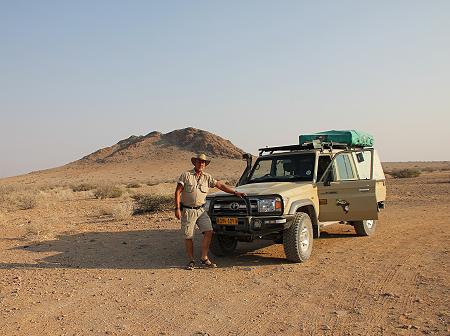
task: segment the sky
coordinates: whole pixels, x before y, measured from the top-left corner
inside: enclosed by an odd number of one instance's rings
[[[372,134],[382,161],[450,161],[450,1],[345,1],[213,1],[64,1],[0,0],[0,178],[63,165],[133,135],[143,135],[156,130],[164,133],[187,127],[203,129],[227,139],[245,151],[256,154],[259,147],[296,144],[300,134],[336,129],[358,129]]]

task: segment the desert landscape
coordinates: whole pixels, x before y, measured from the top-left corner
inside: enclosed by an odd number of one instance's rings
[[[246,164],[240,158],[243,152],[227,140],[202,130],[188,128],[164,134],[155,131],[140,137],[132,137],[61,167],[0,180],[0,335],[412,335],[450,335],[450,248],[450,162],[383,162],[387,178],[387,207],[381,214],[376,234],[370,237],[357,237],[352,226],[334,225],[325,228],[319,239],[315,239],[312,257],[303,265],[285,261],[282,245],[264,241],[238,245],[238,253],[232,257],[210,257],[220,266],[213,270],[198,269],[185,271],[184,245],[170,204],[178,175],[191,167],[190,158],[194,152],[207,152],[213,159],[207,171],[217,178],[235,184]],[[400,169],[415,171],[415,177],[395,178]],[[196,245],[198,253],[199,237],[197,232]]]

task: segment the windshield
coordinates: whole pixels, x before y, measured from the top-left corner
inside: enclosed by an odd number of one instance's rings
[[[285,155],[277,157],[259,158],[253,167],[247,183],[253,183],[281,181],[312,181],[314,172],[315,154],[313,153],[304,153],[306,154]]]

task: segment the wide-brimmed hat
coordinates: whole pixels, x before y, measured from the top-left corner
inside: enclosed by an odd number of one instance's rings
[[[208,160],[205,154],[201,153],[202,154],[197,154],[197,155],[191,158],[191,163],[195,165],[195,163],[197,160],[201,160],[205,161],[205,165],[207,166],[210,162],[209,158]]]

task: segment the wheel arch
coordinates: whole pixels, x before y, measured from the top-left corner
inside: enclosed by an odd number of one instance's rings
[[[301,200],[293,202],[288,213],[293,214],[300,212],[303,212],[308,214],[311,220],[313,227],[313,232],[314,238],[318,238],[320,235],[320,230],[318,218],[316,210],[313,203],[310,200],[306,199],[305,200]]]

